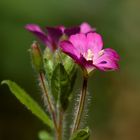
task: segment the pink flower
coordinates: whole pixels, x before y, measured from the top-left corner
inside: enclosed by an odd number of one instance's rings
[[[82,33],[70,36],[69,40],[67,41],[62,41],[60,45],[60,48],[61,46],[63,52],[67,54],[72,58],[74,59],[76,63],[77,63],[85,70],[89,73],[90,72],[95,69],[98,69],[104,71],[113,70],[117,70],[118,68],[119,55],[118,55],[116,51],[110,48],[102,49],[103,47],[103,43],[101,35],[97,33],[93,33],[89,32],[91,33],[83,34]]]
[[[76,26],[78,27],[74,27],[66,28],[64,26],[50,27],[47,26],[46,29],[47,33],[40,28],[41,27],[35,24],[28,24],[25,26],[25,30],[26,29],[32,33],[38,38],[47,46],[52,50],[56,50],[58,47],[62,36],[65,34],[68,36],[75,34],[80,32],[80,27]]]
[[[26,29],[32,33],[38,38],[47,46],[51,49],[54,50],[57,48],[57,43],[58,45],[59,40],[63,33],[62,32],[63,28],[61,27],[46,27],[48,33],[47,33],[41,29],[38,25],[34,24],[27,24],[25,27]]]

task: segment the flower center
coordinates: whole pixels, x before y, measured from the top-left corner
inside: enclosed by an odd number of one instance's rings
[[[93,60],[93,55],[94,57],[93,51],[92,53],[91,49],[88,49],[86,53],[84,53],[84,58],[85,56],[86,60]]]
[[[99,57],[103,55],[104,54],[104,50],[102,50],[98,53]]]

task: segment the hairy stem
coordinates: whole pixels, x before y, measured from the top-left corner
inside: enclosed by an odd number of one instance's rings
[[[61,107],[59,110],[59,119],[58,126],[59,124],[58,129],[58,140],[62,140],[62,135],[63,121],[63,111]]]
[[[87,88],[88,76],[87,75],[83,75],[83,82],[82,91],[81,91],[79,103],[76,116],[75,118],[74,125],[72,131],[73,134],[79,127],[81,120],[84,108],[85,100],[86,100]]]
[[[44,74],[41,72],[39,74],[40,80],[42,87],[43,90],[46,96],[47,101],[49,109],[49,112],[51,115],[54,123],[55,131],[58,132],[57,123],[56,119],[56,115],[54,111],[53,105],[47,91],[47,87],[46,87]]]

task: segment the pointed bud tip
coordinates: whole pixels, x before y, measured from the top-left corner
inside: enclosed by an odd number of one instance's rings
[[[33,67],[38,71],[41,71],[43,66],[43,59],[42,55],[41,50],[37,41],[34,41],[32,45],[31,44],[31,49],[30,50]]]
[[[36,49],[40,50],[40,48],[38,47],[40,47],[38,42],[37,41],[33,41],[32,45],[31,46],[32,49]]]

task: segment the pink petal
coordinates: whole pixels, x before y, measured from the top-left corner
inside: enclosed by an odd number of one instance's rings
[[[78,26],[73,26],[75,27],[70,27],[65,29],[64,32],[69,38],[70,36],[75,34],[80,33],[80,27]]]
[[[42,32],[41,28],[37,25],[35,24],[28,24],[24,27],[28,30],[31,31],[35,31]]]
[[[60,39],[63,34],[62,29],[61,31],[61,27],[47,27],[49,26],[46,27],[47,31],[48,35],[47,33],[48,39],[54,51],[55,50],[56,50],[58,46],[59,42]]]
[[[92,31],[95,31],[95,29],[90,26],[87,22],[83,22],[80,26],[80,32],[85,34]]]
[[[72,46],[74,45],[70,42],[68,41],[61,41],[60,46],[63,52],[67,54],[71,57],[76,61],[77,61],[78,64],[80,58],[80,54],[79,51],[74,47],[76,46]]]
[[[88,33],[87,36],[87,49],[89,49],[93,51],[94,55],[97,55],[100,50],[101,52],[101,50],[103,47],[103,41],[101,35],[97,33]]]
[[[86,35],[84,34],[77,34],[75,35],[71,35],[69,39],[69,40],[73,45],[79,52],[79,54],[84,54],[86,51],[86,46],[87,42],[86,39]]]
[[[111,70],[115,70],[119,69],[119,66],[118,65],[115,61],[109,60],[105,61],[103,61],[98,64],[96,64],[96,67],[101,70],[106,71]]]
[[[49,41],[48,43],[48,38],[46,34],[44,34],[46,33],[42,31],[42,30],[38,25],[34,24],[27,24],[25,27],[25,29],[31,32],[32,33],[42,41],[44,41],[42,42],[46,45],[48,45]]]
[[[108,48],[104,49],[104,50],[107,56],[108,54],[109,56],[110,57],[114,60],[119,61],[120,59],[120,57],[116,51],[110,48]]]
[[[113,54],[114,52],[114,50],[112,54],[112,48],[111,50],[106,50],[108,51],[103,50],[104,52],[100,57],[100,54],[98,58],[93,60],[93,64],[97,66],[97,68],[104,71],[111,70],[117,70],[119,68],[118,63],[118,59],[115,55],[115,58]],[[115,54],[117,54],[116,52]]]

